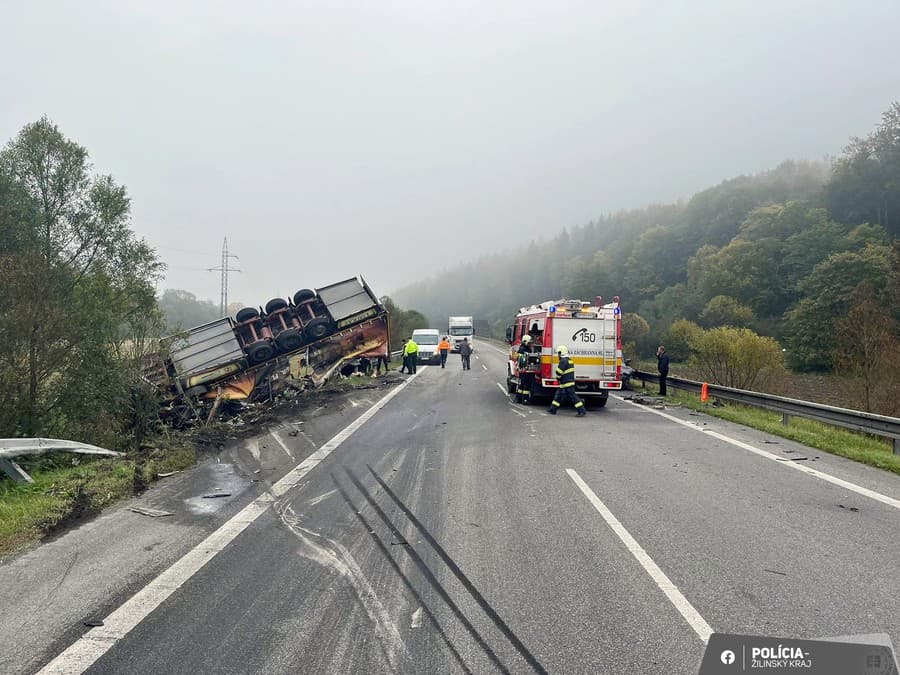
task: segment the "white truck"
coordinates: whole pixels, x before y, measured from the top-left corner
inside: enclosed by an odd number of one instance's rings
[[[465,337],[472,346],[472,350],[475,351],[474,340],[474,326],[473,317],[469,316],[449,316],[449,328],[448,333],[452,346],[451,352],[458,353],[460,344]]]

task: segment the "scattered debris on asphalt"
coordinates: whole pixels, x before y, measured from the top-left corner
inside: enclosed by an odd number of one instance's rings
[[[99,627],[104,626],[104,622],[101,620],[94,619],[84,620],[83,625],[89,627]]]
[[[156,474],[157,478],[164,478],[169,477],[176,474],[181,472],[176,470],[176,471],[165,472],[163,473],[158,473]]]
[[[852,512],[859,512],[859,509],[856,507],[846,507],[842,504],[838,504],[839,508],[851,511]]]
[[[764,571],[767,572],[783,576],[787,576],[787,574],[783,572],[775,570],[764,568]]]
[[[228,497],[233,494],[229,492],[215,492],[217,493],[212,493],[204,495],[203,496],[204,499],[210,499],[217,498]]]
[[[130,511],[143,515],[156,518],[157,517],[165,517],[175,515],[171,512],[145,507],[137,506],[135,507],[129,507]]]

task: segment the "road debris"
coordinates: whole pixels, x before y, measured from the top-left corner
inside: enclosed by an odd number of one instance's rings
[[[175,515],[171,512],[146,507],[137,506],[135,507],[129,507],[130,511],[143,515],[156,518],[157,517],[165,517]]]
[[[838,504],[839,508],[851,511],[852,512],[859,512],[859,509],[856,507],[846,507],[842,504]]]
[[[83,625],[89,627],[99,627],[104,626],[104,621],[96,619],[88,619],[83,622]]]
[[[175,471],[166,472],[162,473],[158,473],[156,474],[157,478],[164,478],[169,477],[178,473],[180,473],[181,472],[177,470]]]
[[[229,492],[215,492],[217,493],[212,493],[204,495],[203,496],[204,499],[210,499],[217,498],[228,497],[233,494]]]

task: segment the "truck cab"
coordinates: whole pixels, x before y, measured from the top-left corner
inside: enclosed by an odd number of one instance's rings
[[[460,345],[465,337],[475,352],[474,337],[474,324],[473,317],[469,316],[450,316],[448,324],[448,333],[452,347],[451,351],[458,354]]]

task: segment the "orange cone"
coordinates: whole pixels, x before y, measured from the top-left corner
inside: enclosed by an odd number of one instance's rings
[[[708,383],[704,382],[702,385],[700,398],[701,402],[707,402],[709,397],[708,394]]]

